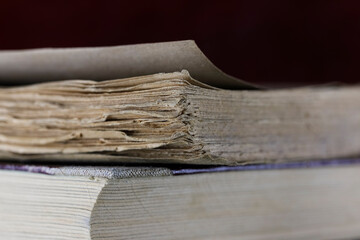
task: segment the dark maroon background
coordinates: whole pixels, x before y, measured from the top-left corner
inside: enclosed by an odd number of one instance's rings
[[[245,80],[259,83],[272,84],[315,83],[337,81],[360,82],[360,1],[324,1],[194,1],[112,1],[108,0],[98,1],[10,1],[0,1],[0,49],[16,49],[42,47],[70,47],[116,45],[149,42],[194,39],[209,58],[225,71]]]

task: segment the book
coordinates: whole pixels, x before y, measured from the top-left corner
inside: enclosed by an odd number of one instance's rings
[[[306,166],[277,164],[228,167],[175,169],[160,167],[118,167],[70,166],[16,165],[2,164],[0,172],[0,239],[240,239],[354,239],[360,237],[360,215],[358,204],[360,200],[359,179],[360,169],[359,160],[343,160],[341,161],[311,163],[311,169]],[[259,170],[262,166],[272,170]]]
[[[322,86],[285,89],[265,89],[234,78],[220,71],[205,57],[192,41],[101,48],[7,51],[0,53],[0,79],[4,85],[21,84],[0,88],[0,159],[28,161],[112,162],[221,165],[230,165],[298,161],[335,158],[358,157],[360,152],[360,86]],[[160,71],[175,71],[166,73]]]
[[[0,239],[258,239],[321,239],[359,238],[360,213],[356,210],[360,195],[358,188],[360,167],[360,129],[358,125],[360,118],[359,86],[318,86],[288,89],[267,89],[235,78],[222,72],[209,61],[193,41],[174,42],[99,48],[45,49],[0,52],[0,224]]]

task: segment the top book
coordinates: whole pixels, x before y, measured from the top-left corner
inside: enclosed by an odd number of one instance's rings
[[[99,48],[48,49],[0,52],[0,78],[2,85],[18,85],[0,88],[0,158],[6,160],[86,161],[113,162],[174,163],[229,165],[336,158],[358,156],[360,152],[360,86],[330,86],[266,90],[227,75],[214,66],[199,49],[193,41],[174,42]]]

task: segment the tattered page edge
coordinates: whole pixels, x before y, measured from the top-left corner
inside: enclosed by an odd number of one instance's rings
[[[174,72],[186,70],[191,74],[193,84],[201,86],[210,86],[218,88],[231,89],[255,89],[260,87],[231,76],[223,72],[210,61],[199,48],[193,40],[179,41],[104,47],[70,48],[52,48],[21,50],[10,50],[0,51],[0,85],[10,85],[27,84],[48,81],[78,79],[95,80],[107,80],[140,76],[166,72]]]

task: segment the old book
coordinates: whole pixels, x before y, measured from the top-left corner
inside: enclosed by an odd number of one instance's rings
[[[340,87],[330,86],[272,90],[261,89],[225,74],[210,63],[192,41],[101,48],[11,51],[0,52],[0,80],[4,85],[31,84],[26,86],[6,87],[0,88],[0,159],[8,160],[85,161],[112,162],[175,163],[232,165],[281,161],[293,161],[358,156],[360,152],[360,87],[354,86]],[[164,71],[176,71],[167,73],[157,73]],[[61,79],[73,80],[57,81]],[[111,80],[118,77],[124,78]]]
[[[60,81],[13,88],[4,88],[0,90],[0,155],[2,159],[81,161],[86,160],[120,162],[118,161],[154,163],[224,164],[228,165],[277,161],[290,161],[357,156],[360,152],[360,87],[299,88],[301,89],[234,91],[208,88],[195,85],[187,71],[164,74],[159,74],[130,78],[98,82],[82,80]]]
[[[248,171],[250,167],[225,167],[209,169],[181,169],[130,167],[58,167],[15,165],[1,165],[0,176],[0,239],[153,239],[354,239],[360,237],[360,211],[358,205],[360,198],[360,168],[357,161],[351,160],[349,165],[334,167],[329,166],[320,168],[288,168],[280,170]],[[274,164],[271,168],[283,168],[284,166]],[[330,165],[326,163],[318,163],[314,165]],[[262,166],[251,166],[257,170]]]

